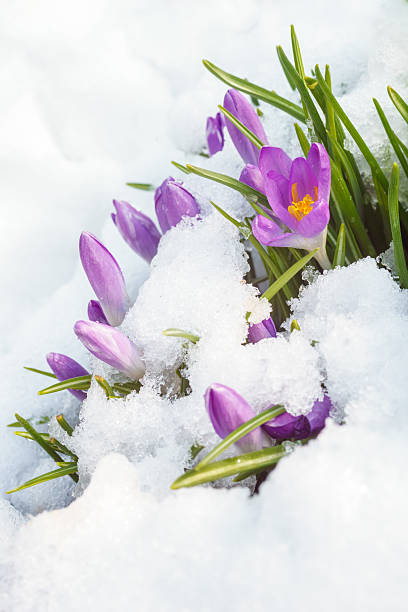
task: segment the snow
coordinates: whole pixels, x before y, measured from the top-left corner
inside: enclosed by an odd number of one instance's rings
[[[256,319],[268,314],[268,307],[243,280],[248,264],[236,230],[211,209],[210,198],[240,219],[251,211],[240,195],[193,175],[182,175],[168,162],[173,159],[237,176],[243,164],[228,141],[224,151],[208,160],[199,155],[204,146],[205,120],[222,101],[225,87],[201,67],[201,57],[294,99],[272,50],[277,43],[289,48],[289,25],[294,21],[307,67],[330,62],[335,92],[361,132],[387,166],[393,161],[370,98],[375,94],[401,135],[408,133],[385,94],[388,83],[406,95],[407,5],[402,1],[338,2],[335,20],[324,2],[263,2],[72,2],[66,7],[47,1],[11,3],[3,10],[0,76],[2,91],[0,122],[2,137],[0,190],[6,224],[1,236],[2,284],[0,352],[2,379],[0,498],[0,610],[111,610],[113,605],[124,610],[335,610],[406,610],[407,497],[405,483],[407,425],[405,371],[408,355],[408,300],[389,274],[371,259],[316,277],[291,306],[302,331],[244,346],[247,311]],[[294,413],[306,413],[325,385],[335,405],[337,423],[332,419],[318,439],[282,460],[257,496],[250,498],[246,487],[169,490],[169,485],[188,465],[190,448],[196,441],[209,448],[218,441],[204,409],[203,392],[213,381],[233,386],[258,411],[281,401]],[[93,385],[79,415],[77,401],[67,393],[39,397],[35,392],[49,380],[23,370],[23,364],[46,369],[45,353],[58,350],[109,376],[111,371],[91,361],[71,330],[75,321],[84,318],[92,292],[78,261],[78,237],[83,228],[97,235],[119,260],[134,304],[123,326],[145,353],[147,368],[144,390],[123,400],[107,400],[99,386]],[[126,180],[159,183],[169,174],[182,179],[200,200],[203,218],[185,222],[165,235],[151,269],[128,248],[111,222],[112,198],[124,199],[153,216],[153,195],[125,187]],[[79,422],[70,443],[80,457],[78,487],[67,477],[7,497],[3,492],[54,466],[42,451],[4,426],[14,420],[14,411],[28,417],[63,413],[71,424]],[[278,110],[261,105],[270,142],[298,155],[292,121]],[[173,391],[178,383],[173,371],[184,362],[193,393],[180,399],[158,393],[164,382]],[[196,345],[161,334],[168,327],[178,327],[201,336]]]

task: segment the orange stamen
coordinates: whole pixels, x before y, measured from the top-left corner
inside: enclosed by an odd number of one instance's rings
[[[293,183],[291,188],[292,196],[292,204],[288,208],[289,213],[293,216],[299,221],[311,212],[313,208],[313,204],[317,201],[318,197],[318,190],[317,186],[314,186],[314,194],[315,198],[314,200],[310,194],[306,194],[304,198],[300,201],[297,188],[297,183]]]

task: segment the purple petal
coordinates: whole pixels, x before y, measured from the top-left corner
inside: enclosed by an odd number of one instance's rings
[[[224,385],[218,383],[214,383],[205,391],[205,405],[215,431],[223,439],[238,427],[256,415],[250,405],[236,392],[232,389]],[[268,440],[260,427],[259,427],[242,438],[236,444],[246,452],[259,449],[268,445]]]
[[[299,234],[306,238],[310,238],[321,234],[328,224],[330,217],[329,202],[318,202],[314,206],[310,213],[305,216],[298,222],[296,230]]]
[[[259,166],[261,173],[265,176],[272,170],[289,180],[290,171],[292,162],[290,158],[282,149],[277,147],[266,146],[261,149],[259,160]]]
[[[288,413],[283,413],[274,419],[264,424],[263,427],[270,436],[279,441],[287,439],[298,439],[296,440],[304,439],[310,436],[311,430],[310,424],[306,416],[302,415],[298,416],[294,416]]]
[[[154,223],[150,218],[134,208],[128,202],[113,200],[114,206],[117,212],[114,221],[124,239],[132,249],[149,263],[156,254],[161,235]]]
[[[121,324],[127,311],[128,301],[124,278],[120,268],[116,260],[101,242],[94,236],[86,231],[81,234],[79,245],[81,261],[86,274],[91,285],[100,302],[104,313],[107,319],[110,324],[116,326]]]
[[[319,201],[329,202],[331,181],[331,170],[330,159],[323,145],[319,143],[313,143],[310,149],[307,157],[307,161],[318,181],[318,197]]]
[[[198,204],[192,194],[185,189],[182,184],[169,177],[156,189],[155,196],[155,206],[156,212],[163,234],[172,227],[177,225],[181,220],[185,216],[195,217],[200,211]]]
[[[256,239],[262,244],[267,246],[288,247],[303,248],[303,239],[295,232],[283,232],[282,230],[274,221],[267,218],[262,215],[257,215],[252,222],[252,232]]]
[[[282,222],[291,229],[296,229],[298,220],[288,212],[288,190],[289,182],[283,175],[279,174],[273,170],[270,170],[264,177],[265,192],[269,203],[272,209]]]
[[[79,339],[90,352],[102,361],[123,372],[133,380],[138,380],[145,374],[145,367],[137,347],[125,335],[115,328],[99,323],[87,321],[77,321],[74,327],[74,330]]]
[[[99,302],[95,300],[91,300],[88,304],[88,317],[90,321],[98,322],[103,324],[110,325],[109,324],[104,314]]]
[[[257,165],[247,164],[243,169],[239,178],[239,180],[247,185],[260,192],[265,194],[264,187],[264,182],[263,177]]]
[[[208,117],[206,125],[206,136],[209,153],[210,156],[212,156],[216,153],[222,150],[224,145],[224,139],[223,130],[224,124],[221,118],[221,113],[217,113],[216,117]]]
[[[317,177],[315,175],[306,159],[299,157],[293,161],[290,172],[287,199],[289,205],[294,199],[292,191],[292,186],[296,183],[298,196],[299,196],[298,201],[302,200],[307,195],[311,196],[314,201],[315,199],[315,190],[318,185]]]
[[[261,340],[267,338],[276,338],[276,329],[273,321],[271,317],[270,317],[257,324],[250,324],[248,331],[248,341],[251,343],[256,343]]]
[[[258,116],[253,107],[241,93],[233,89],[229,89],[224,98],[224,107],[246,127],[250,130],[264,143],[268,142],[265,132]],[[231,138],[238,152],[241,156],[245,163],[257,165],[259,157],[259,149],[245,136],[242,133],[237,127],[232,124],[230,120],[226,117],[226,125]]]
[[[326,419],[329,417],[332,404],[330,398],[325,394],[322,401],[316,401],[311,411],[306,415],[311,427],[311,435],[319,433],[324,427]]]
[[[63,354],[55,353],[48,353],[46,357],[47,362],[53,372],[59,381],[63,381],[72,378],[88,375],[90,373],[73,359]],[[67,390],[78,399],[82,402],[86,397],[86,393],[80,390],[72,389]]]

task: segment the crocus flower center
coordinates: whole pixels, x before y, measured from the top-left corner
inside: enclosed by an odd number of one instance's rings
[[[288,208],[289,213],[293,216],[299,221],[304,217],[310,213],[313,208],[313,204],[317,201],[318,197],[318,190],[316,185],[314,188],[314,192],[315,200],[310,194],[306,194],[300,201],[297,188],[297,183],[293,183],[291,188],[292,194],[292,204]]]

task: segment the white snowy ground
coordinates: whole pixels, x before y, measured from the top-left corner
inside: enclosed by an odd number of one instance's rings
[[[125,327],[144,350],[149,373],[142,393],[125,401],[106,401],[98,388],[91,390],[72,443],[80,456],[80,484],[75,492],[69,477],[0,499],[0,609],[5,611],[148,610],[172,611],[265,610],[407,610],[407,419],[408,297],[372,259],[324,276],[308,287],[293,309],[303,332],[243,347],[244,315],[255,299],[250,287],[240,283],[247,264],[234,231],[217,215],[209,215],[202,222],[182,225],[167,235]],[[2,208],[1,333],[0,492],[5,491],[53,466],[38,450],[5,427],[17,411],[25,416],[64,413],[74,423],[80,407],[68,393],[41,398],[35,394],[45,380],[22,369],[23,364],[43,368],[47,351],[65,352],[87,365],[87,356],[71,330],[75,320],[86,317],[86,302],[93,296],[78,262],[77,241],[82,228],[97,234],[120,260],[134,298],[150,271],[121,240],[109,218],[112,197],[125,199],[153,215],[152,195],[126,188],[126,180],[158,183],[174,171],[168,160],[190,161],[238,175],[242,163],[230,145],[208,162],[196,154],[203,148],[205,116],[214,114],[225,90],[200,64],[201,57],[290,96],[274,52],[276,43],[289,48],[289,24],[295,22],[307,67],[330,62],[336,93],[377,154],[391,161],[370,100],[374,94],[401,126],[385,95],[388,83],[405,95],[408,83],[406,71],[408,4],[402,0],[351,2],[277,2],[26,2],[2,6],[0,57],[1,204]],[[169,483],[182,473],[191,443],[199,441],[209,446],[215,442],[201,398],[207,385],[218,381],[234,387],[258,409],[281,400],[294,411],[307,411],[318,392],[323,376],[337,409],[346,413],[345,427],[331,422],[317,440],[282,461],[257,497],[249,499],[247,488],[169,491]],[[193,394],[173,403],[156,394],[163,370],[167,377],[181,358],[187,359]],[[292,122],[284,115],[263,105],[270,142],[296,154]],[[245,212],[245,202],[224,189],[189,177],[186,183],[197,192],[206,211],[209,196],[237,215]],[[165,327],[180,327],[197,332],[203,339],[185,356],[178,340],[161,336]]]

